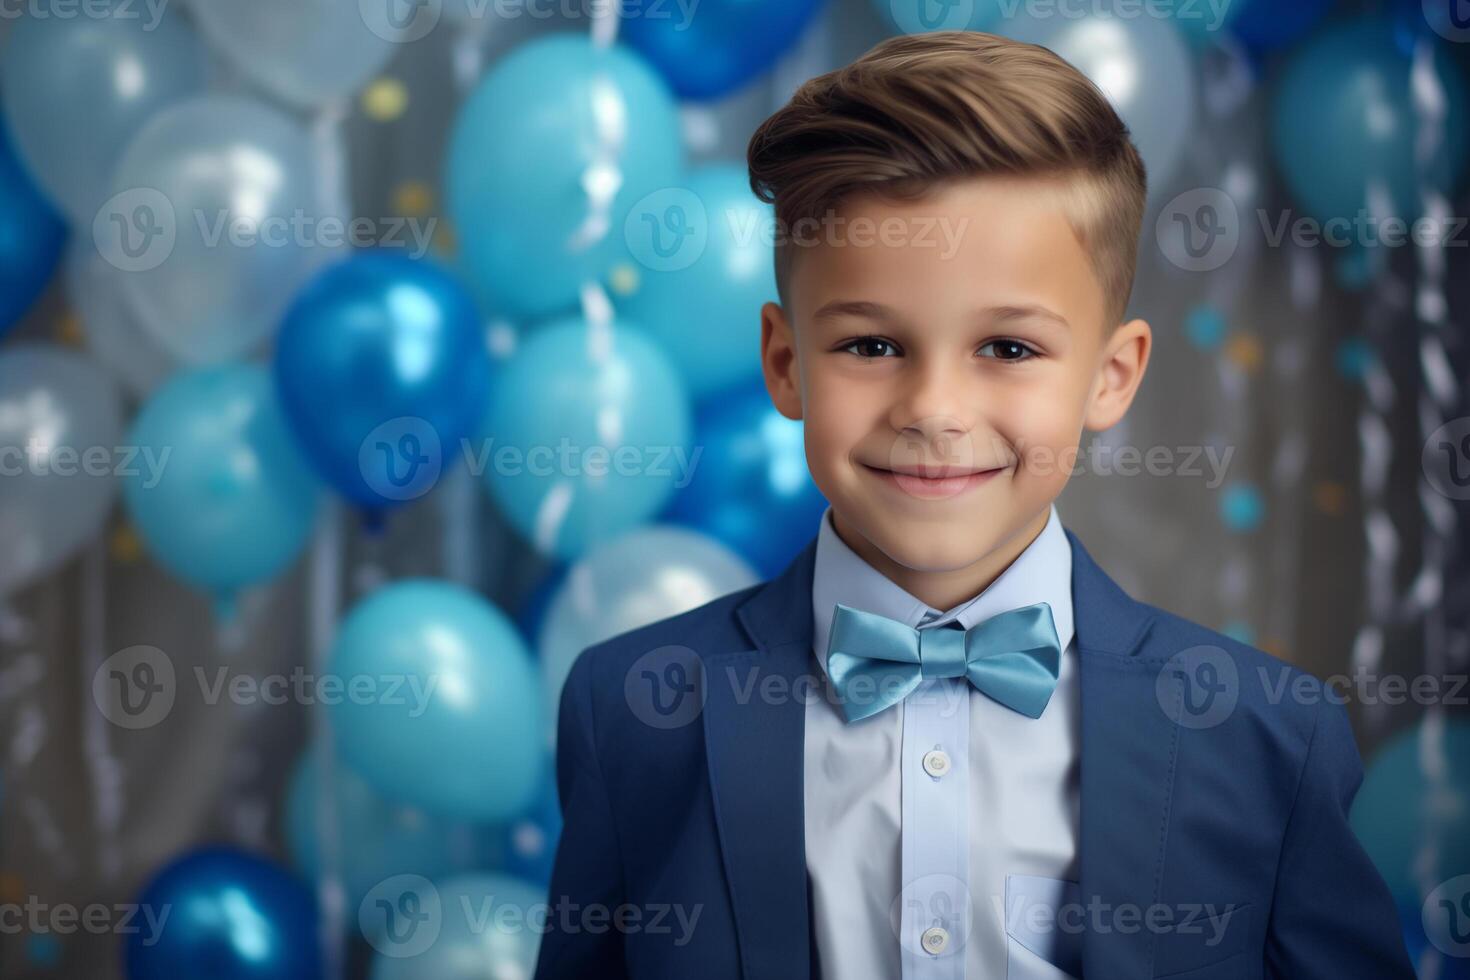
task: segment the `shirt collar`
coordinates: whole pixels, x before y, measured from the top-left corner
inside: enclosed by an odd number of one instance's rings
[[[814,651],[825,672],[827,644],[836,603],[882,615],[916,628],[931,612],[936,618],[924,627],[937,626],[955,620],[965,629],[1002,612],[1043,601],[1050,604],[1061,650],[1066,650],[1073,636],[1073,615],[1071,589],[1072,552],[1054,503],[1042,531],[985,590],[949,610],[937,611],[903,589],[861,558],[837,534],[832,524],[830,504],[822,515],[815,554],[812,592]]]

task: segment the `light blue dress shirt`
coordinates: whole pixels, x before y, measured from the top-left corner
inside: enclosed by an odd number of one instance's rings
[[[986,590],[950,610],[934,610],[873,568],[836,535],[828,507],[819,530],[813,579],[814,655],[823,671],[824,696],[807,700],[804,747],[805,843],[822,980],[1057,980],[1073,976],[1077,935],[1027,929],[1028,910],[1037,903],[1054,907],[1075,879],[1079,792],[1077,674],[1071,595],[1071,550],[1054,505],[1044,529]],[[899,705],[848,725],[825,682],[825,658],[833,611],[838,602],[921,628],[969,628],[988,617],[1040,601],[1049,602],[1063,652],[1057,688],[1041,717],[1031,720],[976,691],[962,678],[928,678]]]

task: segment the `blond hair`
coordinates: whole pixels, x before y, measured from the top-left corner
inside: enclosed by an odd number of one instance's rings
[[[1109,327],[1121,322],[1131,293],[1146,196],[1146,170],[1126,126],[1097,87],[1077,69],[1046,48],[987,33],[967,31],[942,31],[888,38],[849,65],[808,80],[752,134],[747,153],[751,187],[759,199],[774,204],[778,226],[789,229],[834,209],[852,192],[869,191],[897,199],[918,199],[938,183],[964,177],[1005,175],[1063,179],[1066,218],[1090,257],[1104,292]],[[776,277],[780,302],[787,303],[794,248],[782,235],[776,243]]]

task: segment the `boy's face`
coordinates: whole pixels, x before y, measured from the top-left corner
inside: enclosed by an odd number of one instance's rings
[[[1108,332],[1105,295],[1086,252],[1070,228],[1052,184],[1031,178],[985,177],[947,183],[916,201],[894,202],[867,193],[846,199],[828,228],[793,230],[793,234],[818,244],[798,246],[788,291],[791,309],[768,302],[762,309],[762,357],[769,392],[784,416],[804,419],[806,456],[815,482],[832,506],[838,530],[854,549],[937,609],[963,600],[980,570],[998,573],[1035,537],[1072,470],[1082,431],[1106,429],[1123,416],[1144,373],[1150,341],[1148,324],[1136,320]]]

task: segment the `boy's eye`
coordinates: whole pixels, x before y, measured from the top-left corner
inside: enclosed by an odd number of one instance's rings
[[[979,349],[983,350],[992,347],[998,348],[999,353],[993,355],[995,359],[1001,360],[1016,361],[1024,360],[1035,355],[1035,351],[1020,341],[1005,339],[988,342]]]
[[[896,347],[889,341],[875,337],[863,337],[855,340],[842,347],[842,351],[852,351],[858,356],[865,359],[876,359],[886,356],[880,351],[885,350],[896,351]]]

